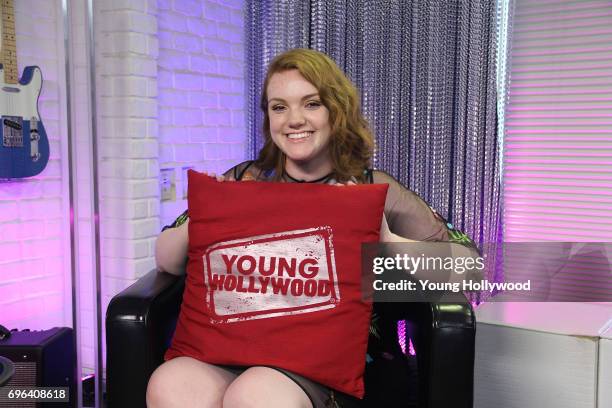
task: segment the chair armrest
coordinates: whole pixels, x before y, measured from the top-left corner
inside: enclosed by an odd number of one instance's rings
[[[439,408],[451,406],[455,408],[473,408],[473,392],[475,345],[476,320],[470,303],[466,301],[461,303],[414,303],[402,310],[406,320],[408,331],[412,326],[415,332],[413,342],[416,352],[419,380],[419,405],[424,408]]]
[[[474,360],[476,322],[471,304],[465,300],[459,300],[452,303],[441,302],[397,303],[377,304],[377,308],[393,322],[405,319],[407,334],[411,337],[416,353],[418,373],[418,399],[420,408],[473,408],[473,398]]]
[[[146,388],[151,374],[163,361],[163,355],[169,345],[176,326],[176,322],[180,308],[184,286],[184,276],[178,276],[152,270],[132,285],[118,294],[111,301],[106,312],[107,380],[106,386],[109,406],[118,407],[145,407]]]

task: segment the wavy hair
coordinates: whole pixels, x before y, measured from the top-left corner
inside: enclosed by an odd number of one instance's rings
[[[328,109],[331,131],[329,148],[335,177],[339,182],[345,182],[354,177],[360,181],[364,182],[364,170],[369,168],[374,146],[374,139],[367,122],[362,114],[357,89],[332,59],[323,53],[308,49],[292,49],[275,57],[270,64],[265,78],[260,105],[264,115],[263,131],[264,135],[264,144],[255,163],[263,170],[275,169],[277,180],[283,174],[285,163],[285,155],[273,142],[270,131],[267,88],[273,74],[295,69],[318,90],[322,104]]]

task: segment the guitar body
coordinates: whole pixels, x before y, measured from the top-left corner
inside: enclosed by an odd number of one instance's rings
[[[18,84],[6,84],[4,72],[0,65],[0,178],[20,178],[34,176],[42,172],[49,160],[49,144],[45,130],[38,111],[38,99],[42,86],[42,74],[40,68],[36,66],[26,67]]]

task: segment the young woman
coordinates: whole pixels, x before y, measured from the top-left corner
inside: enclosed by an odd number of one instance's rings
[[[442,241],[468,244],[457,248],[465,255],[474,255],[474,248],[469,238],[455,230],[430,208],[425,202],[386,173],[370,170],[370,161],[374,144],[373,137],[361,112],[358,94],[354,86],[334,62],[324,54],[313,50],[294,49],[277,56],[270,64],[264,84],[261,105],[264,115],[264,129],[265,143],[256,160],[240,164],[218,177],[220,181],[250,180],[307,183],[351,184],[356,183],[389,183],[381,232],[381,242]],[[293,407],[360,406],[360,401],[285,370],[267,367],[237,368],[210,364],[187,357],[180,357],[165,362],[152,374],[147,391],[147,403],[150,408],[165,407]],[[188,217],[186,212],[161,233],[156,244],[156,259],[159,270],[177,274],[184,273],[188,242]]]

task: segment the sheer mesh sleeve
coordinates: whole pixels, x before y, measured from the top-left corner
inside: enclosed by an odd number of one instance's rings
[[[174,222],[169,225],[167,225],[162,228],[162,232],[170,228],[174,228],[178,227],[186,222],[188,218],[188,212],[186,209],[182,214],[177,217]]]
[[[421,241],[438,241],[458,243],[477,250],[475,243],[464,233],[456,229],[414,192],[406,188],[388,174],[380,171],[373,171],[373,183],[383,183],[389,185],[384,210],[390,231],[405,238]]]
[[[225,177],[231,180],[248,181],[256,180],[257,181],[270,181],[269,175],[267,175],[259,168],[255,165],[254,161],[245,161],[235,166],[229,170],[224,173]]]

